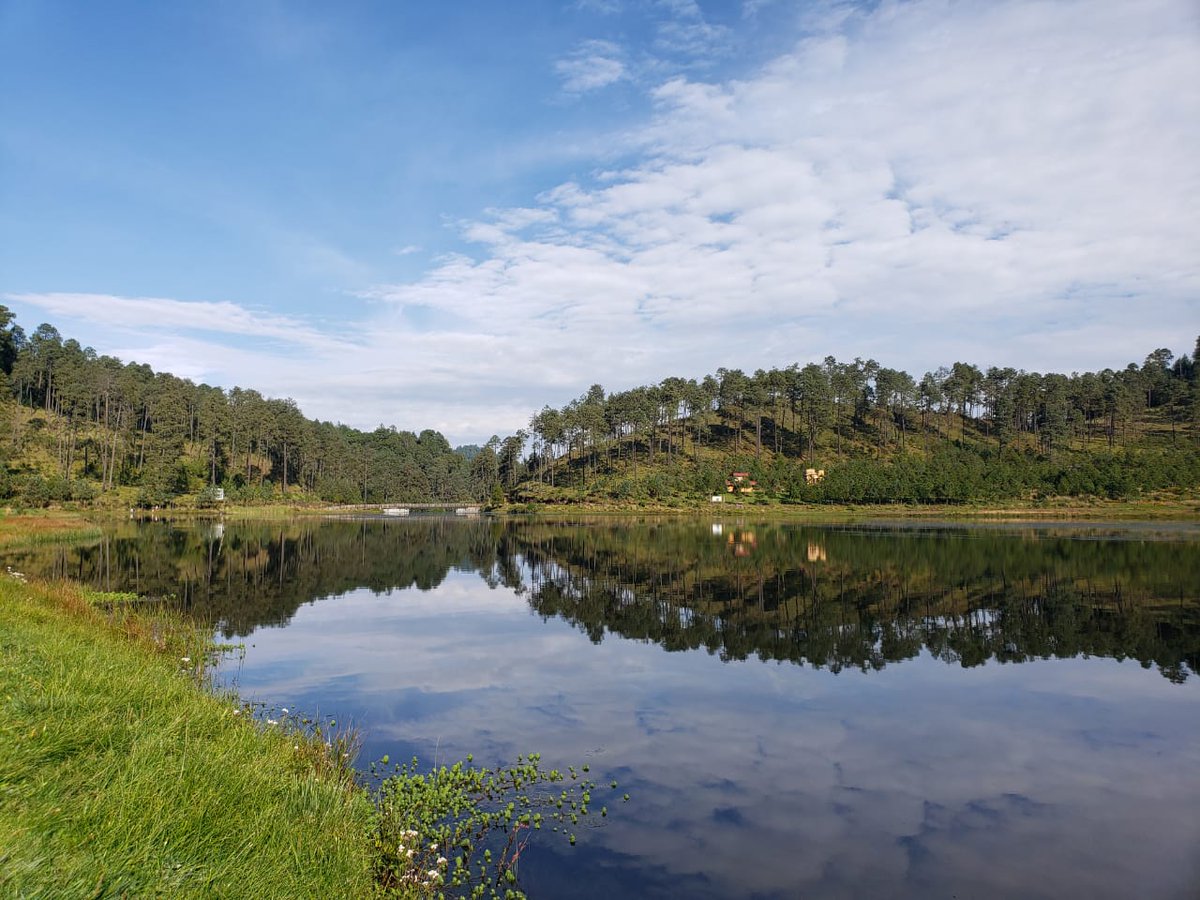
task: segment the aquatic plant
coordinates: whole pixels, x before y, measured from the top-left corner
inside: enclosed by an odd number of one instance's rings
[[[585,776],[589,767],[543,770],[539,754],[529,754],[510,766],[492,769],[474,766],[472,759],[422,772],[416,758],[387,774],[388,757],[371,768],[382,781],[375,795],[376,821],[373,840],[378,884],[387,896],[440,895],[446,892],[476,898],[517,898],[525,896],[518,886],[518,864],[532,833],[546,828],[574,846],[578,828],[596,827],[607,814],[607,807],[596,802],[603,792],[616,790],[616,781],[603,790]]]

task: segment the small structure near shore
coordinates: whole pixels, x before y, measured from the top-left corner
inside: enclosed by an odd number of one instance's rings
[[[757,488],[757,482],[749,477],[749,473],[743,472],[733,472],[727,480],[726,489],[728,493],[736,493],[747,494],[754,493]]]

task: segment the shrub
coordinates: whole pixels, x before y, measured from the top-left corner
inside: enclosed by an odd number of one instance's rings
[[[83,479],[70,482],[70,498],[75,501],[90,502],[96,499],[98,491],[94,483]]]

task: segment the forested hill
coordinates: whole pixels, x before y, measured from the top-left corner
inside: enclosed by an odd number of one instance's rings
[[[733,471],[747,473],[731,493],[741,501],[951,502],[1059,495],[1134,497],[1165,491],[1193,493],[1200,489],[1200,389],[1195,358],[1158,348],[1139,363],[1094,373],[1042,374],[958,362],[920,377],[859,359],[757,371],[721,370],[702,379],[666,378],[661,383],[608,394],[598,384],[563,408],[546,407],[532,417],[528,431],[457,450],[432,429],[417,434],[384,427],[368,432],[305,418],[292,400],[266,398],[252,389],[211,387],[98,354],[43,324],[27,335],[0,305],[0,498],[30,505],[69,500],[166,505],[184,497],[204,504],[222,487],[229,501],[314,500],[343,503],[438,500],[459,501],[695,500],[726,491]],[[809,468],[826,471],[815,484],[805,477]]]
[[[532,448],[526,483],[515,488],[517,498],[546,501],[578,498],[633,500],[721,494],[745,502],[766,499],[817,502],[959,502],[972,500],[1031,499],[1057,495],[1132,498],[1163,491],[1193,493],[1200,487],[1200,338],[1192,358],[1160,348],[1124,368],[1066,375],[956,363],[916,377],[869,360],[815,363],[747,372],[723,369],[700,380],[670,377],[657,384],[607,394],[599,384],[562,408],[546,407],[529,422]]]
[[[105,496],[145,506],[166,505],[184,494],[204,501],[219,485],[230,500],[252,502],[317,499],[333,502],[457,500],[487,498],[496,478],[485,466],[483,482],[466,455],[455,452],[441,433],[429,429],[418,434],[384,427],[368,432],[304,417],[292,400],[267,398],[256,391],[236,387],[227,391],[101,355],[43,324],[27,336],[4,306],[0,310],[0,497],[32,504],[68,499],[93,500]]]

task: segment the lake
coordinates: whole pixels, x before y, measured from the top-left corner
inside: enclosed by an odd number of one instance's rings
[[[0,561],[31,574],[72,577],[100,589],[174,595],[182,607],[212,623],[220,640],[245,645],[221,664],[215,678],[249,700],[351,722],[364,734],[362,763],[381,757],[498,763],[538,751],[547,767],[588,764],[597,782],[619,781],[604,827],[580,830],[577,847],[540,835],[522,858],[521,881],[533,897],[848,898],[856,897],[1197,898],[1200,885],[1200,529],[1187,525],[881,523],[831,526],[668,520],[540,522],[414,516],[403,520],[382,519],[212,524],[123,523],[91,545],[8,552]]]

